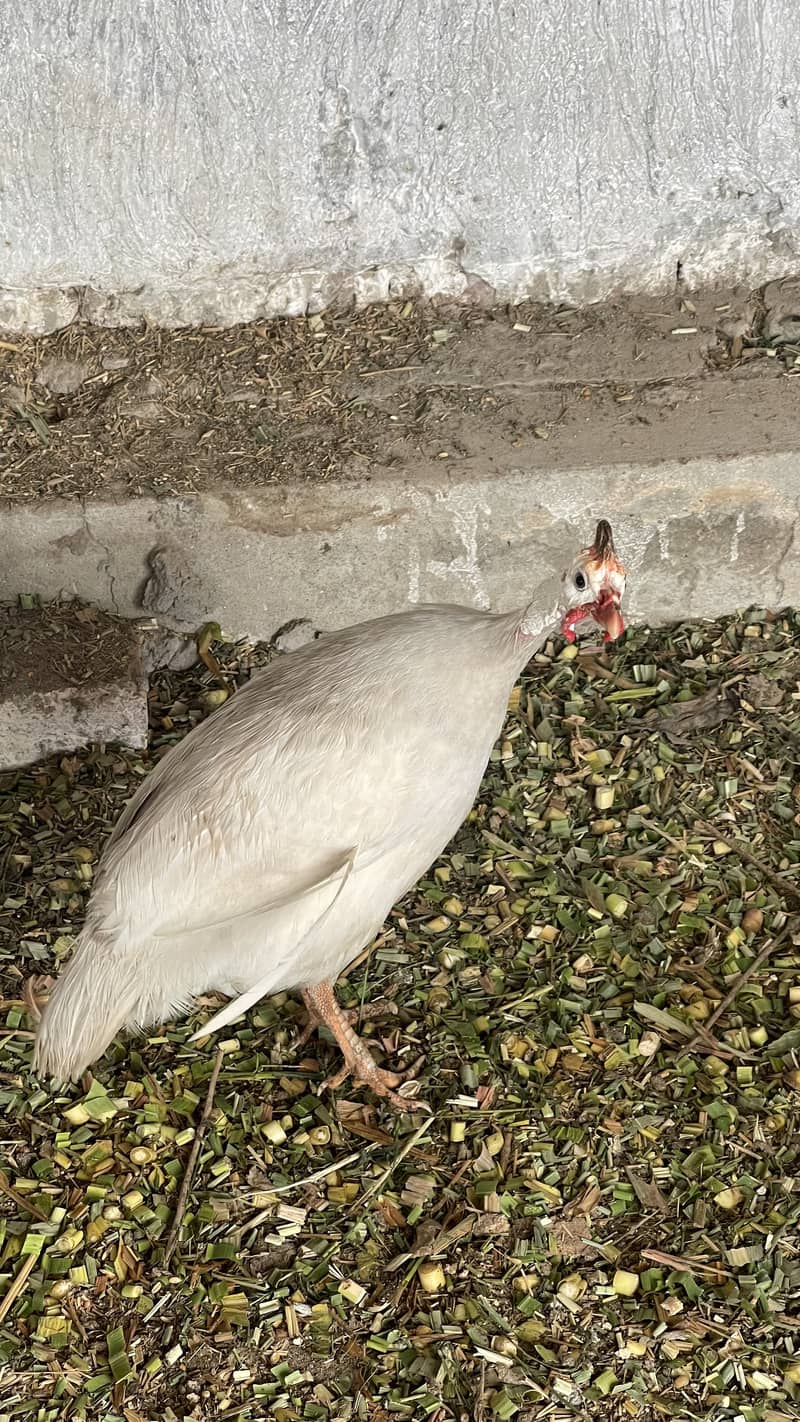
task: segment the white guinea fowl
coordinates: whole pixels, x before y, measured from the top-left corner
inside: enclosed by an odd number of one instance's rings
[[[599,523],[592,547],[582,552],[562,578],[560,605],[548,614],[533,607],[500,616],[456,606],[424,606],[340,630],[274,661],[160,761],[125,808],[105,848],[83,931],[44,1009],[37,1035],[35,1067],[60,1079],[73,1079],[101,1055],[121,1029],[146,1028],[186,1010],[196,996],[216,990],[234,999],[196,1035],[205,1035],[229,1022],[264,995],[300,988],[312,1023],[325,1022],[343,1051],[344,1067],[329,1083],[338,1084],[349,1071],[399,1108],[410,1103],[394,1090],[399,1078],[379,1068],[336,1001],[333,986],[339,974],[375,936],[389,911],[440,854],[469,811],[505,714],[512,685],[548,632],[561,628],[572,639],[576,623],[590,616],[613,638],[623,631],[619,607],[625,581],[607,522]]]

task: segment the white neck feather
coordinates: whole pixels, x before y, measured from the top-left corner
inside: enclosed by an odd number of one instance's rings
[[[549,632],[557,630],[559,623],[559,608],[557,604],[544,611],[537,599],[526,607],[521,615],[518,626],[519,634],[528,641],[542,641]]]

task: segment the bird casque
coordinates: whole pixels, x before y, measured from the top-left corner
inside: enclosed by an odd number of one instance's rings
[[[578,624],[591,618],[611,640],[624,631],[620,608],[626,580],[607,521],[599,522],[592,546],[582,551],[562,577],[558,604],[546,612],[533,603],[512,613],[494,614],[451,605],[421,606],[331,633],[275,660],[158,762],[124,810],[105,847],[83,929],[42,1013],[35,1049],[35,1069],[61,1080],[78,1078],[123,1029],[145,1029],[186,1011],[197,996],[216,991],[233,999],[194,1036],[205,1036],[232,1021],[265,995],[299,988],[312,1024],[326,1023],[343,1053],[344,1068],[324,1084],[337,1086],[349,1073],[400,1109],[410,1106],[393,1073],[380,1069],[333,995],[336,978],[375,936],[393,905],[415,884],[451,839],[471,808],[517,677],[549,633],[560,630],[572,641]]]

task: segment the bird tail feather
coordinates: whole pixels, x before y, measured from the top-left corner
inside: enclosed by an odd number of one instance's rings
[[[109,950],[89,935],[81,935],[71,960],[58,979],[44,1008],[38,1027],[34,1053],[34,1070],[62,1081],[75,1080],[100,1056],[123,1027],[136,1025],[142,1018],[142,984],[148,980],[137,958],[120,952],[119,948]]]

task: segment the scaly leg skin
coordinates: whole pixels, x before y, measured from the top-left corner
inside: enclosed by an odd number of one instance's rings
[[[398,1010],[396,1004],[390,1000],[381,1000],[355,1009],[338,1008],[346,1021],[354,1028],[360,1019],[372,1021],[376,1019],[397,1014]],[[303,1048],[320,1025],[323,1025],[323,1018],[304,1000],[307,1012],[307,1022],[295,1041],[294,1047],[296,1052]]]
[[[398,1075],[379,1068],[367,1046],[354,1030],[337,1000],[331,983],[323,983],[303,989],[302,997],[310,1017],[316,1023],[324,1023],[330,1030],[341,1050],[344,1058],[343,1068],[323,1082],[323,1089],[336,1089],[351,1073],[355,1081],[367,1084],[376,1095],[388,1101],[396,1110],[429,1109],[424,1102],[402,1095],[393,1089],[402,1081]]]

